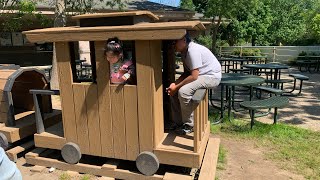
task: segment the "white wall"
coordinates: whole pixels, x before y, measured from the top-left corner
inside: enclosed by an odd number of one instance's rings
[[[273,61],[274,57],[275,58],[275,62],[287,63],[287,62],[295,60],[302,51],[304,51],[308,53],[308,54],[314,52],[318,54],[320,54],[320,46],[233,46],[231,47],[221,47],[221,50],[222,54],[227,53],[229,53],[233,51],[233,49],[240,48],[245,49],[249,49],[256,48],[260,49],[263,55],[267,55],[269,60]]]

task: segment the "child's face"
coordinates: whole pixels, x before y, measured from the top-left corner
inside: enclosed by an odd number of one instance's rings
[[[108,61],[112,64],[119,62],[118,61],[122,56],[122,54],[116,55],[118,54],[114,54],[113,52],[108,51],[107,53],[106,51],[106,57]]]

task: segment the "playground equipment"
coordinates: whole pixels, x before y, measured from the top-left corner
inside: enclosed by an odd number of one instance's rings
[[[62,126],[55,126],[41,131],[35,134],[35,145],[38,147],[61,150],[62,157],[69,165],[78,163],[83,154],[124,160],[135,161],[139,171],[145,175],[152,175],[157,172],[160,164],[164,164],[195,168],[201,167],[209,139],[210,129],[210,124],[208,120],[208,101],[206,90],[200,90],[193,99],[200,102],[195,112],[195,122],[194,133],[184,136],[177,135],[173,132],[164,132],[164,120],[169,118],[166,106],[164,104],[167,94],[163,91],[174,77],[175,67],[173,48],[171,41],[184,37],[187,31],[200,31],[205,29],[201,22],[197,21],[150,23],[150,18],[155,21],[156,17],[148,12],[139,12],[83,15],[76,16],[82,26],[84,21],[95,27],[68,27],[33,30],[24,33],[30,42],[54,42],[57,60],[59,77],[62,109]],[[121,85],[111,84],[109,78],[109,62],[105,59],[104,48],[107,39],[117,37],[127,45],[124,49],[130,50],[136,66],[137,85]],[[77,57],[74,43],[80,41],[90,41],[92,76],[91,82],[82,82],[76,77],[75,64]],[[49,161],[33,159],[30,163],[49,166]],[[94,172],[98,175],[104,175],[103,169]],[[122,24],[111,17],[121,17]],[[210,145],[218,147],[220,143],[216,141]],[[206,164],[209,169],[214,165]],[[74,167],[63,164],[63,167]],[[114,174],[115,178],[121,178]],[[218,152],[209,152],[215,154]]]

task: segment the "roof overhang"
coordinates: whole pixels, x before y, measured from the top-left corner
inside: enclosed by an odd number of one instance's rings
[[[168,40],[181,39],[185,35],[187,31],[201,31],[206,29],[204,25],[199,21],[181,21],[179,22],[151,23],[142,23],[133,25],[125,26],[111,26],[89,27],[69,27],[51,28],[35,30],[27,31],[23,32],[27,38],[31,42],[59,42],[82,41],[104,41],[109,38],[115,37],[115,36],[122,40]]]

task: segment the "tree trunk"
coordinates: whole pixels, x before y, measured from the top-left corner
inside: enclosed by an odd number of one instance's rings
[[[217,36],[219,28],[221,23],[221,19],[222,19],[220,15],[217,23],[216,25],[215,20],[215,16],[212,21],[213,25],[214,29],[213,27],[212,42],[212,52],[215,54],[217,54],[216,43],[217,45]]]
[[[54,27],[64,27],[66,24],[65,5],[65,0],[56,0],[55,16]],[[55,42],[53,45],[53,58],[52,63],[51,78],[50,82],[51,86],[51,89],[58,90],[59,90],[58,72],[57,69],[57,63],[55,47]]]

